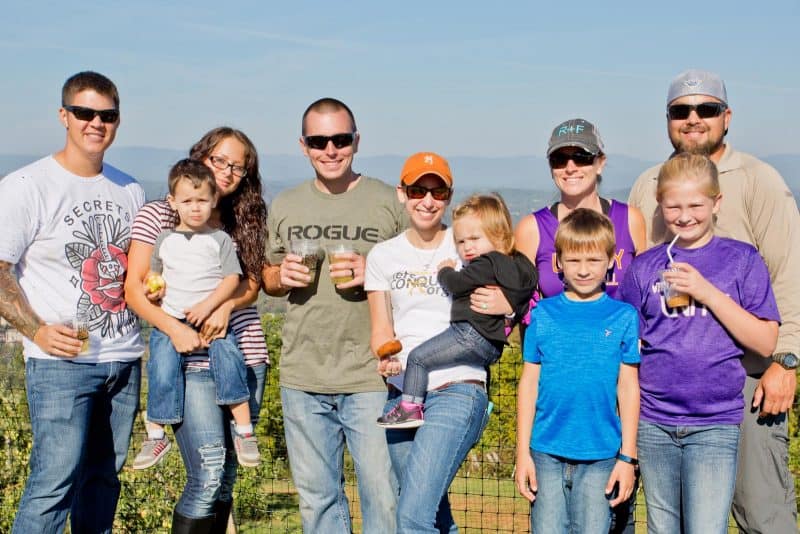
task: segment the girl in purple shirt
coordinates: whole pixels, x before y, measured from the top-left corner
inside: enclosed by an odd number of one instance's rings
[[[658,177],[657,196],[668,230],[677,237],[674,246],[661,244],[636,257],[621,285],[621,298],[638,308],[640,319],[641,355],[640,377],[641,397],[638,449],[647,505],[648,533],[727,533],[727,521],[735,484],[739,425],[742,419],[745,372],[739,361],[745,349],[769,357],[776,346],[779,317],[766,266],[752,245],[714,236],[713,220],[721,201],[716,165],[703,155],[679,154],[663,165]],[[671,308],[664,295],[667,283],[690,297],[687,304]]]

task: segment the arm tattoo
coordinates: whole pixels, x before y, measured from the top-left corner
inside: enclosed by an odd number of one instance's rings
[[[11,270],[13,266],[9,263],[0,261],[0,315],[4,318],[23,335],[32,340],[38,330],[44,323],[31,308],[19,285],[16,277]]]

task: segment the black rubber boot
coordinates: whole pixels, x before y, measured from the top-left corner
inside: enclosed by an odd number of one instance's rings
[[[211,534],[214,523],[215,516],[211,516],[197,519],[185,517],[175,511],[173,514],[173,519],[171,531],[172,534]]]
[[[213,534],[225,534],[227,531],[228,520],[230,516],[233,502],[232,501],[225,501],[217,500],[214,505],[215,517],[210,533]]]

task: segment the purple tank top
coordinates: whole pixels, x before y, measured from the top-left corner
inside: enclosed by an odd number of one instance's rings
[[[547,298],[561,293],[564,288],[556,264],[554,243],[558,222],[548,206],[533,213],[539,232],[539,243],[535,263],[539,273],[539,284],[542,294]],[[616,249],[614,266],[607,276],[606,285],[606,291],[612,298],[618,298],[617,290],[626,270],[635,255],[635,251],[628,224],[628,205],[611,199],[608,216],[611,220],[615,229]]]

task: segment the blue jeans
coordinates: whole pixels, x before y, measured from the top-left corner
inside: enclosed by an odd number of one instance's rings
[[[607,534],[611,523],[611,509],[605,488],[616,462],[616,458],[588,461],[571,460],[531,450],[536,472],[538,488],[531,510],[531,531],[537,533],[586,533]]]
[[[736,476],[739,425],[673,426],[640,421],[638,435],[638,446],[640,465],[646,498],[648,533],[653,534],[682,532],[686,534],[723,534],[727,532],[728,516],[732,500]]]
[[[185,517],[199,519],[214,515],[214,501],[231,502],[237,471],[237,462],[231,438],[229,412],[221,408],[215,401],[215,384],[208,369],[188,367],[184,371],[186,390],[183,422],[173,427],[187,474],[186,486],[174,510]],[[246,368],[248,386],[250,391],[249,403],[253,424],[257,422],[264,391],[267,364]]]
[[[285,435],[292,476],[300,498],[300,512],[304,532],[334,534],[352,531],[348,501],[344,489],[343,460],[344,446],[346,442],[354,463],[357,477],[363,524],[362,531],[366,534],[395,532],[396,482],[392,474],[385,433],[376,423],[387,397],[386,392],[370,392],[346,394],[317,394],[281,387]]]
[[[117,475],[126,460],[131,432],[138,406],[141,371],[140,362],[77,363],[67,359],[49,360],[31,358],[26,361],[26,389],[33,435],[33,446],[30,459],[30,471],[14,523],[13,532],[17,534],[62,532],[69,512],[72,532],[111,533],[121,483]]]
[[[458,365],[472,365],[482,367],[487,367],[497,361],[502,353],[502,348],[479,333],[469,322],[461,321],[453,323],[441,333],[429,339],[411,351],[407,360],[403,386],[403,395],[405,399],[421,404],[426,394],[428,383],[428,373],[433,370],[451,367]]]
[[[635,515],[637,494],[640,483],[640,474],[638,466],[635,473],[634,485],[632,495],[628,500],[621,503],[612,509],[611,524],[609,530],[609,534],[635,534]]]
[[[152,328],[149,341],[150,354],[146,365],[148,378],[147,412],[148,420],[159,424],[172,424],[179,423],[183,417],[184,397],[184,381],[181,355],[175,349],[169,337],[156,328]],[[235,336],[230,327],[225,338],[213,340],[208,348],[211,374],[216,386],[216,403],[220,405],[230,405],[242,403],[250,398],[244,357],[238,347]]]
[[[447,496],[448,489],[458,470],[469,451],[479,439],[488,420],[488,398],[484,388],[474,384],[455,383],[448,386],[444,389],[428,391],[426,402],[425,424],[416,429],[386,430],[393,467],[400,486],[400,497],[397,509],[397,534],[422,532],[441,533],[458,531],[452,517]],[[383,410],[387,414],[399,401],[400,395],[394,392]]]

